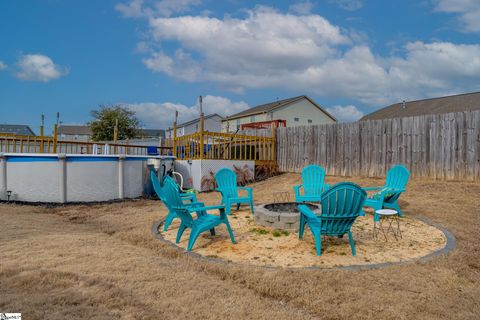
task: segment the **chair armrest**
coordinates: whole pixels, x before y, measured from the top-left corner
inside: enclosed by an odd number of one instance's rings
[[[298,208],[301,214],[302,214],[307,217],[307,221],[309,219],[315,220],[319,220],[318,216],[313,212],[305,205],[299,205]]]
[[[368,191],[379,190],[385,187],[383,186],[379,187],[371,187],[361,188],[365,191]]]
[[[239,190],[244,190],[248,192],[248,196],[251,198],[252,197],[253,189],[250,187],[238,187]]]
[[[302,186],[304,185],[296,185],[292,188],[294,188],[294,192],[296,197],[300,197],[300,188],[304,187]]]
[[[200,210],[205,211],[209,211],[219,209],[217,210],[225,209],[225,206],[223,205],[218,205],[216,206],[207,206],[191,207],[187,207],[186,210],[190,212],[195,212]]]

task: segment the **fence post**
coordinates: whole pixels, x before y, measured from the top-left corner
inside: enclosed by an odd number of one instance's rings
[[[0,153],[0,199],[6,200],[7,190],[7,161],[6,157],[4,153]]]
[[[65,203],[67,200],[67,184],[66,163],[66,154],[62,153],[58,154],[59,166],[59,175],[60,203]]]

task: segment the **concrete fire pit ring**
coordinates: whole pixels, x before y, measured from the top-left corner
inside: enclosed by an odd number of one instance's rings
[[[299,215],[298,207],[299,203],[293,202],[283,202],[281,203],[271,203],[255,206],[254,223],[258,225],[275,229],[294,231],[298,231],[300,214]],[[308,203],[307,205],[313,212],[318,212],[319,208],[319,205]]]

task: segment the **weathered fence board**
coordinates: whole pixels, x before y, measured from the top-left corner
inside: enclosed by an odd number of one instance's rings
[[[390,166],[403,163],[411,172],[413,176],[423,176],[448,180],[455,179],[480,180],[480,111],[472,111],[437,115],[427,115],[423,116],[336,124],[286,128],[278,128],[276,132],[277,142],[277,161],[279,170],[289,172],[300,172],[304,166],[314,163],[322,166],[332,175],[351,176],[355,175],[377,177],[383,177]]]

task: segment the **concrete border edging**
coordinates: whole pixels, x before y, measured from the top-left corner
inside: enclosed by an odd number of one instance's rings
[[[164,224],[165,220],[163,219],[153,223],[151,230],[153,236],[173,248],[179,253],[208,262],[219,264],[229,265],[262,269],[271,270],[317,270],[330,271],[334,270],[357,271],[362,271],[380,269],[395,266],[413,264],[417,262],[426,262],[438,257],[445,255],[453,251],[456,247],[456,238],[450,231],[440,224],[435,222],[424,216],[412,216],[415,218],[423,222],[440,230],[446,237],[446,243],[444,247],[419,258],[401,261],[362,265],[355,265],[335,267],[321,267],[317,266],[303,267],[283,267],[266,265],[262,266],[236,262],[227,261],[223,259],[204,256],[194,252],[187,252],[182,248],[164,238],[159,231]]]

